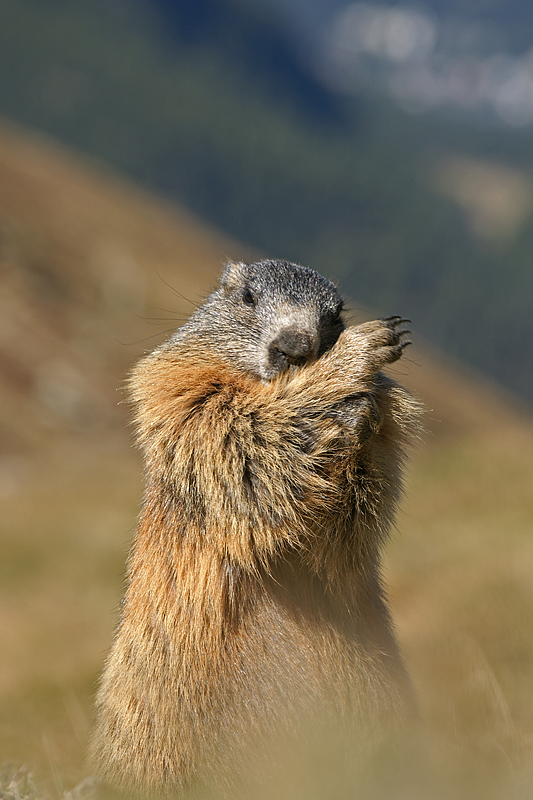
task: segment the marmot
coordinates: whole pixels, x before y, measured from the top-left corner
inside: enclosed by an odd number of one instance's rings
[[[410,687],[385,606],[380,574],[380,551],[391,525],[400,494],[405,450],[416,430],[420,411],[416,400],[379,370],[399,358],[408,342],[403,319],[394,316],[344,329],[342,300],[333,284],[309,268],[281,261],[228,264],[214,293],[169,340],[140,361],[129,382],[138,438],[146,464],[146,492],[131,555],[121,617],[97,696],[92,756],[99,777],[129,792],[179,792],[201,779],[211,785],[230,785],[241,755],[289,733],[332,714],[365,736],[388,715],[402,719],[409,704]]]

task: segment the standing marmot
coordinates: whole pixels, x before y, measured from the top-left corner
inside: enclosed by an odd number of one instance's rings
[[[119,627],[100,685],[92,753],[98,775],[120,788],[145,792],[177,790],[201,779],[217,786],[229,782],[241,755],[331,715],[364,734],[388,714],[405,715],[409,687],[383,599],[380,577],[380,552],[399,498],[404,449],[416,428],[420,408],[410,395],[381,373],[380,368],[400,358],[406,343],[399,316],[344,329],[341,300],[333,284],[308,268],[275,260],[252,264],[232,263],[224,270],[219,287],[170,340],[139,362],[130,383],[139,441],[146,463],[146,494],[129,564],[128,584]]]

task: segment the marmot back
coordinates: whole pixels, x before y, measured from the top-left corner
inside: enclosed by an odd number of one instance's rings
[[[122,614],[98,694],[92,756],[98,775],[116,787],[143,793],[183,791],[199,782],[233,793],[246,787],[263,754],[280,742],[305,738],[304,731],[341,726],[343,740],[364,742],[387,721],[396,724],[407,716],[411,691],[383,598],[379,556],[400,496],[405,449],[416,432],[420,410],[415,400],[379,370],[400,357],[406,344],[403,320],[397,316],[344,329],[341,299],[334,285],[308,268],[275,260],[252,264],[231,264],[223,271],[219,287],[172,338],[141,361],[133,373],[130,386],[139,443],[146,462],[146,494],[131,554]]]

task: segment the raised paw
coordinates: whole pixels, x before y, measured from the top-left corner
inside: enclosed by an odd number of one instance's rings
[[[367,372],[375,373],[388,364],[394,363],[401,357],[405,348],[412,343],[408,337],[411,331],[404,326],[411,321],[397,315],[364,323],[349,330],[348,334],[364,360]]]
[[[411,330],[401,327],[412,322],[410,319],[403,318],[400,316],[390,316],[377,321],[384,324],[389,335],[389,340],[386,345],[381,346],[381,350],[384,350],[383,356],[385,359],[383,363],[392,363],[400,358],[405,348],[412,344],[411,340],[405,337],[410,335]]]

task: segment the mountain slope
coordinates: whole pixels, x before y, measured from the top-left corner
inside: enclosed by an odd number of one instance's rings
[[[459,116],[409,115],[373,92],[356,99],[334,97],[302,69],[282,29],[252,3],[235,0],[200,0],[196,3],[109,2],[105,0],[0,0],[0,113],[45,132],[101,158],[147,186],[171,196],[251,246],[325,270],[366,305],[385,310],[391,303],[415,319],[426,337],[529,399],[533,398],[531,315],[533,280],[530,264],[533,198],[531,138],[527,129],[484,127]],[[499,178],[513,168],[526,199],[512,231],[492,216],[480,226],[490,236],[479,235],[479,202],[486,208],[507,190]],[[464,168],[456,181],[449,162],[493,174],[489,185],[470,184],[465,209]],[[473,9],[502,8],[502,3],[475,3]],[[504,199],[502,218],[517,198]],[[527,34],[529,16],[521,29]]]
[[[129,366],[161,328],[173,328],[207,290],[215,272],[212,265],[222,265],[237,248],[226,237],[210,232],[189,214],[169,208],[101,170],[100,174],[50,144],[46,147],[26,133],[4,125],[0,134],[0,235],[1,295],[0,368],[3,396],[0,433],[15,448],[48,429],[69,428],[87,432],[110,425],[117,409],[113,393]],[[19,407],[19,414],[6,413],[7,409]]]
[[[246,249],[221,237],[190,215],[34,136],[6,127],[0,133],[1,324],[0,329],[0,422],[2,452],[0,456],[0,545],[3,553],[0,568],[0,748],[3,760],[30,764],[48,783],[55,797],[82,777],[94,685],[111,639],[126,557],[141,494],[141,465],[130,445],[126,411],[117,392],[132,361],[190,310],[172,287],[195,303],[208,289],[226,256],[250,256]],[[429,433],[415,455],[394,541],[384,564],[399,636],[420,700],[421,712],[427,726],[412,775],[404,773],[405,790],[434,797],[527,797],[531,784],[522,764],[529,756],[533,729],[532,544],[533,422],[493,389],[420,345],[392,369],[392,375],[416,391],[426,402]],[[317,766],[316,787],[333,778]],[[376,770],[382,780],[387,778],[389,760]],[[154,328],[151,317],[164,317]]]

